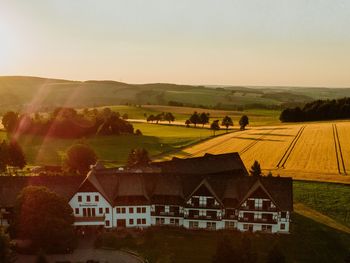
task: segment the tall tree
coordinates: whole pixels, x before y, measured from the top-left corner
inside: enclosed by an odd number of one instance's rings
[[[90,166],[96,163],[97,159],[96,152],[95,154],[94,150],[87,145],[79,143],[72,146],[68,149],[66,155],[67,153],[66,164],[67,166],[71,172],[77,172],[82,175],[86,175],[90,168]]]
[[[261,176],[261,167],[258,161],[256,159],[251,167],[250,171],[249,171],[252,176]]]
[[[174,121],[175,121],[175,117],[174,116],[171,112],[167,112],[166,114],[165,112],[165,116],[164,119],[169,122],[169,124]]]
[[[196,127],[196,125],[200,123],[201,119],[200,121],[200,117],[199,114],[195,111],[190,117],[190,122],[194,124],[194,127]]]
[[[204,125],[209,123],[209,118],[210,114],[208,113],[203,112],[203,113],[200,114],[200,122],[202,125],[203,128],[204,126]]]
[[[13,140],[9,143],[8,150],[8,154],[9,160],[8,165],[10,165],[10,166],[22,169],[25,167],[26,163],[25,156],[23,151],[20,145],[14,140]]]
[[[19,119],[19,117],[18,113],[11,111],[5,113],[2,119],[2,123],[5,129],[8,133],[12,133],[17,127]]]
[[[189,128],[191,123],[191,122],[188,118],[185,122],[186,127]]]
[[[221,125],[226,127],[226,132],[228,132],[228,128],[229,126],[233,126],[233,121],[231,117],[227,116],[225,116],[222,121]]]
[[[74,220],[72,208],[68,204],[67,200],[44,187],[28,186],[23,189],[18,195],[15,206],[15,225],[16,233],[19,238],[27,239],[31,240],[35,248],[42,249],[47,252],[62,252],[74,247],[74,237],[73,224]]]
[[[147,150],[142,148],[143,149],[133,149],[129,154],[127,162],[127,166],[130,167],[143,166],[148,165],[151,161]]]
[[[249,119],[247,115],[243,115],[243,117],[242,115],[239,121],[240,128],[241,130],[245,130],[245,128],[249,123]]]
[[[214,120],[211,124],[210,128],[213,132],[214,136],[215,136],[216,131],[220,130],[219,120]]]

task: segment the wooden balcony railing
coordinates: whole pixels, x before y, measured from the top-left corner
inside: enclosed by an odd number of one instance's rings
[[[238,220],[240,222],[257,223],[273,224],[277,224],[277,220],[273,219],[259,218],[251,218],[239,217]]]

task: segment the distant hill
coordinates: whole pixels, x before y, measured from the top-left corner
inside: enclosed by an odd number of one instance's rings
[[[175,102],[187,106],[192,106],[227,109],[262,108],[282,108],[285,106],[293,106],[317,99],[329,99],[350,96],[350,88],[338,89],[325,88],[291,87],[264,87],[220,86],[204,86],[180,85],[163,83],[141,84],[131,84],[113,81],[75,81],[34,77],[18,76],[2,76],[0,79],[0,111],[5,111],[10,109],[19,110],[26,106],[32,105],[40,109],[52,108],[59,106],[82,107],[89,107],[109,105],[127,104],[152,104],[167,105],[171,102]]]

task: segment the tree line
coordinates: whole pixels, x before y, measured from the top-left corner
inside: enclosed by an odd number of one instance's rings
[[[345,119],[350,118],[350,98],[340,98],[342,99],[324,100],[318,100],[308,103],[306,103],[303,107],[287,108],[281,112],[280,119],[283,122],[292,122],[315,121],[324,120]]]
[[[126,113],[122,116],[117,112],[112,111],[109,107],[99,111],[96,109],[91,110],[85,109],[80,113],[72,108],[60,107],[48,114],[43,114],[35,113],[34,115],[26,114],[20,114],[17,112],[10,111],[4,114],[2,119],[2,123],[6,131],[11,134],[15,133],[19,135],[24,134],[29,134],[47,136],[62,138],[80,138],[93,135],[109,135],[130,134],[134,133],[133,125],[126,120],[128,117]]]
[[[186,126],[189,127],[192,123],[196,128],[198,124],[203,126],[210,123],[210,113],[206,113],[206,112],[199,113],[195,111],[190,117],[190,118],[185,121]],[[230,126],[233,126],[233,120],[232,118],[228,116],[224,116],[221,122],[221,126],[227,127],[226,128],[226,132]],[[249,124],[249,119],[247,115],[242,115],[239,121],[240,129],[244,131],[245,127]],[[220,120],[213,120],[210,126],[210,127],[213,131],[221,129],[220,128],[220,123],[219,125]]]

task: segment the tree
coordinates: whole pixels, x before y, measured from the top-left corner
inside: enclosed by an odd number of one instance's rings
[[[227,116],[225,116],[222,121],[221,125],[226,127],[226,132],[228,132],[228,128],[229,126],[233,126],[233,122],[231,117]]]
[[[213,133],[215,137],[215,132],[218,130],[220,130],[219,121],[220,120],[214,120],[211,124],[210,129],[213,130]]]
[[[130,167],[140,166],[144,166],[149,164],[151,160],[150,161],[149,155],[147,150],[142,148],[143,149],[133,149],[129,154],[127,162],[127,166]]]
[[[9,158],[8,165],[11,165],[10,166],[22,169],[25,167],[26,163],[25,156],[23,151],[21,147],[16,141],[12,140],[9,144],[8,149],[8,156]]]
[[[186,120],[185,123],[186,127],[189,128],[190,127],[191,121],[190,120]]]
[[[172,113],[168,112],[165,114],[165,115],[164,119],[169,122],[169,124],[174,121],[175,121],[175,118]]]
[[[201,119],[200,121],[200,117],[196,111],[190,116],[190,122],[194,124],[194,126],[195,128],[197,124],[200,123]]]
[[[10,239],[8,235],[4,233],[3,229],[1,227],[0,229],[0,262],[3,263],[11,263],[15,262],[15,257],[10,244]]]
[[[91,165],[95,164],[97,160],[97,157],[93,149],[91,148],[87,145],[79,143],[72,146],[67,150],[67,155],[66,164],[70,171],[75,172],[77,172],[82,175],[86,175],[89,170]]]
[[[0,145],[0,172],[5,172],[7,168],[7,166],[9,162],[9,155],[8,144],[4,139]]]
[[[207,113],[203,113],[205,112],[201,113],[200,118],[200,122],[202,125],[203,128],[205,124],[209,123],[209,115],[211,114]]]
[[[148,116],[146,120],[148,121],[146,122],[153,122],[155,120],[155,116],[152,114]]]
[[[243,115],[240,119],[239,122],[240,128],[241,130],[245,130],[245,128],[249,123],[249,119],[247,115]]]
[[[261,176],[261,168],[259,163],[256,159],[251,167],[250,171],[249,171],[252,176]]]
[[[27,186],[20,192],[16,200],[15,207],[15,228],[17,237],[24,239],[28,239],[32,241],[33,248],[38,250],[41,249],[47,252],[64,252],[73,248],[75,242],[73,224],[74,221],[73,212],[66,199],[49,190],[45,187],[31,186]]]
[[[267,263],[284,263],[286,262],[285,257],[279,247],[280,246],[275,245],[269,252],[267,258]]]
[[[18,113],[11,111],[5,113],[2,119],[2,123],[5,129],[8,133],[10,133],[14,132],[17,127],[19,119]]]
[[[127,120],[128,118],[128,114],[126,113],[125,112],[122,116],[123,121],[124,120]]]

